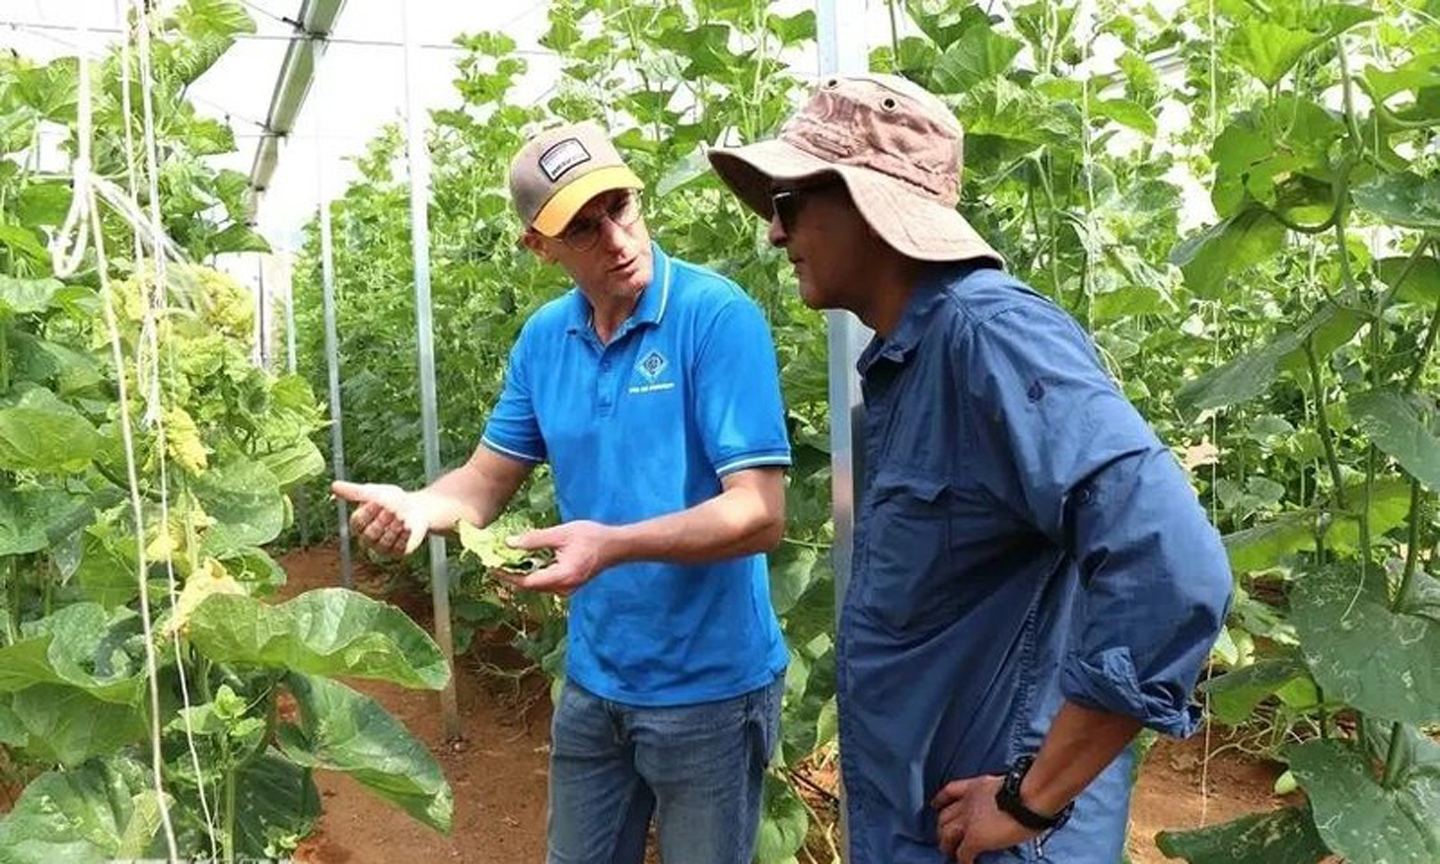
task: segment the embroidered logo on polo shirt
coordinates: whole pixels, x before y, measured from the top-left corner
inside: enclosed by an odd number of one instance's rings
[[[668,364],[664,356],[658,350],[652,349],[639,360],[636,368],[648,379],[653,381],[662,373]]]
[[[668,366],[668,360],[657,350],[652,348],[643,355],[637,363],[635,368],[647,383],[642,385],[633,386],[629,388],[629,393],[644,393],[668,390],[674,388],[674,382],[658,382],[657,380]]]

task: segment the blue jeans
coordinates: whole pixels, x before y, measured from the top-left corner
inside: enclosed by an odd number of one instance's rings
[[[548,864],[642,864],[649,821],[655,815],[664,864],[751,864],[758,825],[766,769],[777,741],[784,676],[770,685],[729,700],[676,707],[638,707],[605,700],[567,680],[553,718],[549,790]]]

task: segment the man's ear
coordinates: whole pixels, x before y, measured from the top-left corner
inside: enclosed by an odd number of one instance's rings
[[[543,262],[549,264],[556,264],[556,259],[550,252],[545,238],[531,227],[520,237],[520,244],[527,248]]]

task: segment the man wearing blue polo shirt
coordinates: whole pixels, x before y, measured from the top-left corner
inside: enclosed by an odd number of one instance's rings
[[[525,324],[511,353],[503,392],[470,462],[415,493],[390,485],[335,483],[336,494],[359,504],[351,520],[358,537],[390,554],[413,552],[427,531],[450,531],[460,518],[482,527],[497,518],[536,463],[550,462],[563,524],[515,538],[518,547],[554,549],[555,564],[512,582],[519,587],[570,596],[566,683],[552,723],[548,860],[554,864],[640,864],[652,812],[666,864],[748,864],[753,854],[765,770],[776,740],[787,653],[769,597],[765,552],[780,542],[784,520],[784,468],[790,461],[773,344],[759,308],[737,285],[707,270],[670,257],[651,241],[640,213],[639,182],[597,124],[585,123],[545,131],[527,143],[512,163],[510,185],[529,250],[572,275],[576,287],[539,309]]]

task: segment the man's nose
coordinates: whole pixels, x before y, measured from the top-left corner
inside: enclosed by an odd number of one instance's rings
[[[778,213],[773,213],[771,217],[767,233],[767,239],[773,246],[784,247],[788,242],[788,236],[782,223]]]

